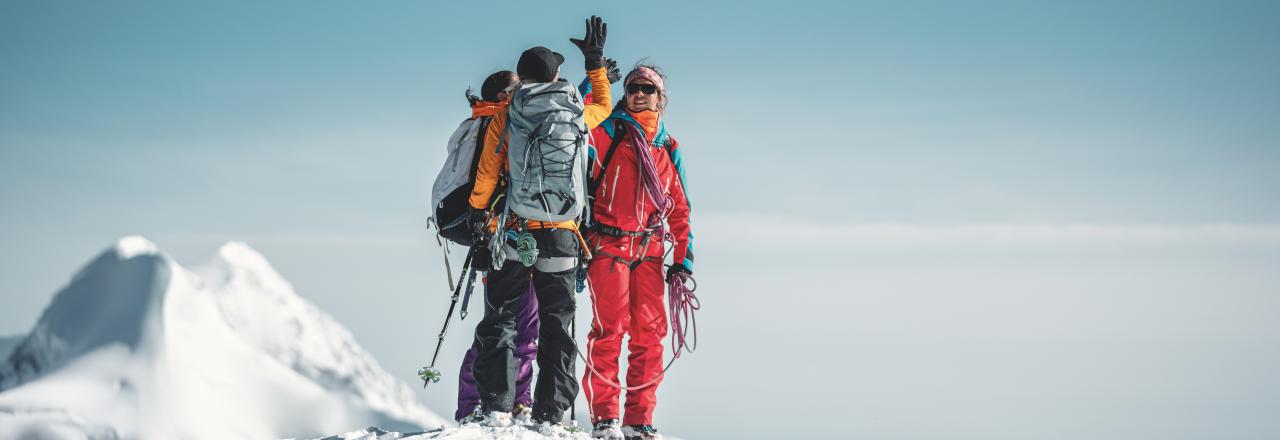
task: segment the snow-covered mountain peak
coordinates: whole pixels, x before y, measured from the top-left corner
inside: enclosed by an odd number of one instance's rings
[[[43,312],[35,327],[9,354],[6,362],[0,363],[0,391],[15,387],[63,367],[83,355],[110,346],[121,345],[141,356],[154,354],[149,342],[162,333],[159,312],[169,288],[174,263],[153,244],[139,235],[120,239],[79,270],[67,286],[57,293]]]
[[[160,255],[160,250],[154,243],[142,236],[135,235],[121,238],[115,244],[109,251],[113,251],[120,259],[128,259],[143,255]]]
[[[278,272],[262,254],[244,242],[230,241],[221,246],[210,260],[193,268],[196,273],[216,291],[243,290],[247,289],[275,295],[295,296],[292,285]]]
[[[72,424],[73,431],[114,438],[268,438],[337,432],[359,426],[377,425],[405,430],[437,427],[446,422],[416,401],[407,385],[387,373],[339,322],[297,294],[261,253],[240,242],[228,242],[207,262],[192,270],[183,267],[146,239],[136,236],[121,239],[86,265],[54,298],[33,329],[0,364],[0,439],[16,432],[5,431],[7,422],[35,417],[38,424]]]
[[[275,270],[261,253],[254,249],[246,243],[239,241],[230,241],[220,246],[216,253],[216,258],[225,264],[248,271],[259,271],[263,272],[276,273]]]

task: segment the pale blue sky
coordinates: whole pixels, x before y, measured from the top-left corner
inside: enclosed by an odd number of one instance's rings
[[[565,77],[581,78],[581,59],[566,38],[581,35],[583,18],[599,13],[611,24],[606,53],[628,66],[645,56],[666,69],[671,102],[668,125],[686,148],[704,285],[750,271],[755,282],[724,279],[721,286],[771,286],[840,262],[800,263],[831,248],[745,251],[733,246],[752,237],[720,236],[698,218],[757,223],[775,233],[795,221],[832,227],[887,222],[943,228],[966,224],[1195,226],[1223,222],[1268,228],[1280,222],[1280,81],[1280,6],[1273,2],[720,2],[582,2],[533,8],[521,3],[443,4],[428,2],[6,2],[0,3],[0,160],[0,335],[24,332],[75,268],[121,235],[144,234],[185,263],[198,262],[226,240],[245,240],[266,254],[301,293],[338,317],[392,371],[416,370],[438,325],[444,292],[438,250],[422,228],[427,185],[439,166],[448,134],[467,113],[461,93],[496,69],[511,68],[520,50],[540,43],[566,54]],[[1136,273],[1179,274],[1189,282],[1243,283],[1217,303],[1247,310],[1271,305],[1279,281],[1258,269],[1278,260],[1275,242],[1201,254],[1154,268],[1139,263],[1164,249],[1127,249]],[[1062,268],[1092,268],[1119,277],[1097,254],[1075,252],[1053,260],[986,257],[982,274],[1010,264],[1026,284],[1028,270],[1106,300],[1136,285],[1157,289],[1180,285],[1162,276],[1158,282],[1117,281],[1115,291],[1082,282],[1110,277]],[[884,272],[945,279],[971,280],[927,250],[897,250]],[[675,411],[658,414],[693,439],[733,430]],[[938,437],[890,414],[863,432],[898,438]],[[819,404],[803,390],[764,395],[763,407]],[[819,273],[811,288],[847,299],[853,291]],[[728,397],[703,391],[680,398],[694,409],[722,403]],[[768,302],[774,292],[708,292],[729,300]],[[945,433],[989,439],[991,431],[957,422]],[[734,360],[709,348],[696,372]],[[1124,437],[1137,431],[1098,429],[1085,437]],[[421,346],[403,347],[405,333],[423,331]],[[449,396],[423,395],[442,414]],[[1187,275],[1189,268],[1224,267],[1210,276]],[[758,308],[718,319],[731,327]],[[1251,337],[1280,331],[1259,323]],[[454,330],[459,357],[467,331]],[[1237,433],[1279,432],[1275,424]]]

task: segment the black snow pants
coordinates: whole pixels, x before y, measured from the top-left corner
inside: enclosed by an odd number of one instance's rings
[[[546,273],[533,267],[526,267],[517,261],[507,260],[500,270],[489,272],[486,293],[486,315],[477,326],[475,340],[477,352],[473,370],[483,411],[511,411],[514,403],[515,381],[518,364],[514,357],[517,315],[523,304],[523,296],[531,278],[538,302],[539,340],[536,362],[539,368],[533,396],[533,416],[535,420],[559,422],[576,397],[579,390],[575,374],[576,345],[569,331],[576,308],[574,293],[576,281],[574,268]],[[559,228],[530,230],[537,242],[539,258],[578,258],[579,244],[575,231]]]

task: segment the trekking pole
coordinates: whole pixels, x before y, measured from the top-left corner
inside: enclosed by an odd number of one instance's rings
[[[435,368],[450,321],[460,296],[464,277],[460,276],[457,285],[454,289],[451,299],[451,303],[447,312],[442,329],[438,337],[438,341],[430,364],[419,371],[419,375],[424,381],[424,389],[430,383],[438,382],[442,376],[439,370]],[[465,258],[462,268],[464,272],[470,270],[471,263],[475,253],[472,249]]]
[[[465,293],[463,297],[461,310],[460,311],[460,320],[464,320],[468,315],[468,307],[472,294],[477,271],[473,266],[468,273]]]

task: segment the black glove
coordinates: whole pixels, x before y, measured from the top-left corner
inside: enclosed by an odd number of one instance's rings
[[[469,212],[467,222],[468,227],[471,232],[472,244],[472,268],[479,271],[489,271],[491,260],[491,253],[488,247],[488,216],[484,210],[472,208]]]
[[[681,263],[675,263],[669,267],[665,278],[669,281],[675,276],[679,274],[692,275],[691,271]]]
[[[607,34],[607,26],[600,17],[594,15],[586,21],[586,35],[583,40],[570,38],[570,42],[577,46],[581,51],[585,59],[585,67],[588,72],[603,67],[604,63],[603,58],[604,47]]]
[[[487,238],[488,232],[488,218],[486,212],[482,209],[471,208],[468,213],[467,223],[467,227],[470,232],[472,243],[478,243],[483,241]]]
[[[614,84],[621,80],[622,74],[617,64],[616,60],[606,57],[604,59],[604,65],[607,70],[607,78],[610,84]]]

